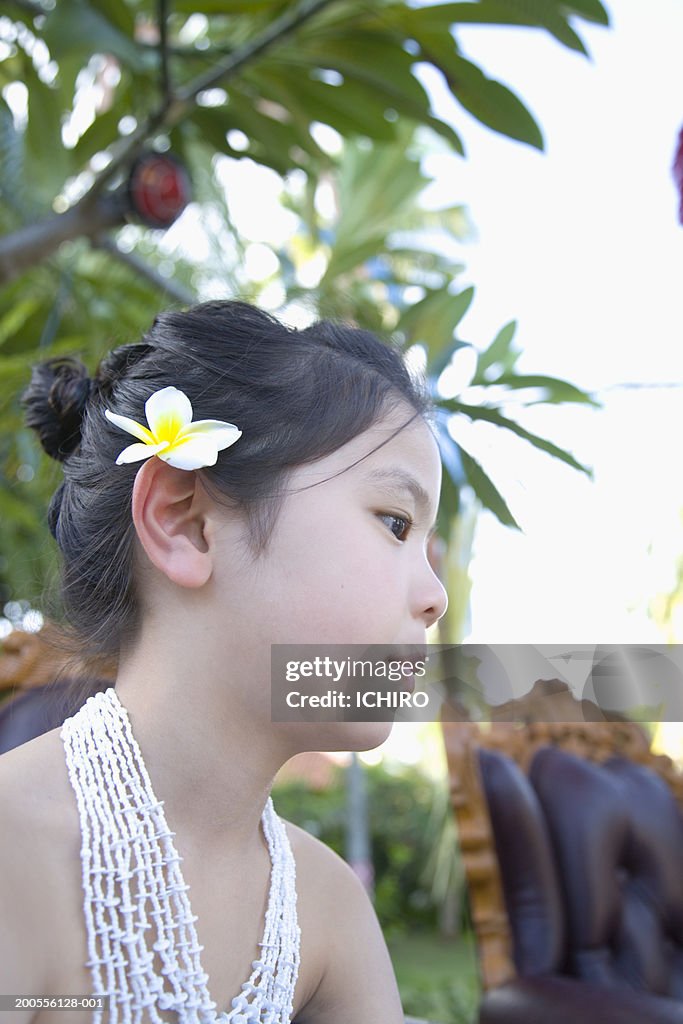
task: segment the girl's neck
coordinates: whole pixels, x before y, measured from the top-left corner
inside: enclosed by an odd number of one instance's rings
[[[267,731],[257,729],[230,697],[231,688],[225,679],[216,680],[203,673],[199,664],[185,674],[182,665],[162,656],[142,659],[147,668],[141,672],[138,657],[123,663],[115,684],[117,696],[128,713],[134,737],[138,742],[157,798],[163,800],[168,826],[188,843],[241,856],[252,851],[260,841],[260,819],[276,773],[289,755],[278,755]]]

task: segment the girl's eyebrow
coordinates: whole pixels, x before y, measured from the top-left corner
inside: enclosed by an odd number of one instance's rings
[[[415,500],[416,507],[424,518],[429,518],[432,510],[432,504],[429,494],[413,475],[400,467],[389,467],[387,468],[379,468],[372,470],[365,475],[364,479],[369,482],[378,482],[389,485],[398,491],[409,492]],[[434,531],[434,525],[430,530]]]

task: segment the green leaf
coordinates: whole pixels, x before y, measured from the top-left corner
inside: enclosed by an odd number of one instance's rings
[[[71,168],[71,155],[63,146],[61,134],[62,119],[65,113],[60,90],[41,81],[35,71],[31,60],[27,57],[25,63],[25,80],[28,87],[28,121],[24,137],[26,152],[25,166],[28,179],[44,204],[49,204],[61,188]]]
[[[190,14],[197,13],[231,16],[238,15],[251,15],[268,11],[272,11],[274,16],[282,11],[282,0],[173,0],[173,11]]]
[[[528,110],[515,94],[500,82],[490,79],[475,65],[454,53],[446,65],[438,65],[447,80],[453,94],[463,107],[481,122],[493,130],[543,151],[544,143],[540,128]]]
[[[467,342],[458,340],[454,340],[451,345],[445,347],[429,361],[428,371],[436,381],[449,364],[456,352],[464,348],[472,348],[473,346]],[[431,357],[428,351],[428,359]]]
[[[124,113],[121,104],[121,97],[118,97],[115,105],[105,112],[99,115],[78,140],[73,150],[74,156],[80,166],[84,165],[94,154],[105,150],[119,138],[118,124]]]
[[[468,347],[466,343],[455,339],[454,334],[458,325],[468,311],[474,296],[474,288],[470,287],[456,294],[452,294],[447,287],[436,291],[430,291],[425,297],[403,312],[397,325],[397,330],[406,336],[407,344],[422,343],[427,351],[427,373],[437,378],[459,348]]]
[[[463,241],[470,239],[474,232],[467,206],[457,205],[452,207],[433,210],[420,210],[420,217],[423,224],[445,232]]]
[[[0,348],[9,339],[13,338],[21,329],[41,305],[41,299],[33,297],[28,297],[13,304],[5,315],[0,317]]]
[[[0,355],[0,378],[5,383],[11,378],[17,376],[23,378],[28,382],[30,366],[33,361],[46,359],[50,357],[65,354],[74,354],[74,349],[79,345],[83,345],[85,339],[81,337],[69,337],[61,338],[59,342],[45,349],[37,349],[32,352],[27,351],[14,355]]]
[[[482,505],[493,513],[503,525],[519,530],[519,526],[502,496],[481,466],[472,456],[463,449],[461,445],[457,445],[459,453],[468,482]]]
[[[403,224],[404,218],[414,212],[417,197],[429,181],[423,174],[418,162],[405,157],[405,146],[410,135],[404,123],[400,127],[397,143],[389,145],[380,144],[365,148],[353,143],[347,144],[338,177],[339,206],[342,216],[336,227],[338,245],[354,245],[366,238],[382,235],[386,238],[390,232]]]
[[[89,54],[74,52],[60,57],[58,65],[58,71],[55,82],[61,93],[61,98],[64,109],[72,110],[74,104],[76,79],[87,63],[89,58]]]
[[[344,245],[336,242],[332,248],[330,259],[321,285],[328,280],[333,280],[361,266],[384,248],[384,237],[380,235],[373,238],[365,239],[359,244]]]
[[[248,156],[258,162],[271,167],[283,175],[294,167],[306,166],[295,155],[297,146],[302,149],[299,133],[295,127],[261,114],[243,98],[232,92],[228,106],[196,108],[191,117],[192,123],[199,127],[203,136],[219,151],[240,158]],[[227,132],[232,129],[240,130],[250,139],[250,146],[246,153],[235,151],[227,141]]]
[[[37,512],[27,503],[25,499],[14,493],[4,484],[0,489],[0,520],[4,523],[11,523],[35,530],[40,526],[39,518]]]
[[[475,65],[461,56],[454,40],[448,31],[442,27],[438,30],[426,28],[422,20],[417,20],[414,27],[414,36],[420,47],[423,58],[431,63],[443,74],[453,96],[462,106],[482,123],[500,133],[543,150],[543,139],[539,126],[521,100],[507,87],[501,83],[489,78]]]
[[[423,248],[412,248],[404,246],[395,246],[390,237],[387,241],[387,254],[391,259],[396,283],[422,285],[425,273],[440,275],[444,281],[453,281],[457,275],[466,269],[464,264],[456,264],[442,254],[433,252]]]
[[[135,16],[132,8],[123,0],[89,0],[90,6],[100,13],[110,24],[129,38],[133,37],[135,30]]]
[[[13,208],[12,213],[19,212],[24,195],[24,185],[22,172],[23,160],[23,135],[16,130],[12,113],[4,99],[0,95],[0,180],[2,201]]]
[[[442,407],[454,413],[461,413],[468,416],[471,420],[488,422],[509,430],[541,450],[592,478],[592,470],[578,462],[570,453],[549,441],[534,434],[522,427],[517,423],[502,415],[498,409],[487,406],[471,406],[455,400],[444,400],[437,403]]]
[[[568,3],[563,3],[563,7],[573,12],[587,20],[591,21],[606,27],[610,24],[608,12],[599,0],[572,0]]]
[[[510,373],[520,355],[512,347],[512,343],[517,327],[517,321],[511,321],[500,330],[489,347],[479,355],[476,370],[471,382],[474,385],[484,384],[488,383],[485,373],[488,368],[497,364],[501,365],[503,372]]]
[[[416,24],[422,19],[425,30],[432,32],[442,30],[444,25],[465,24],[521,25],[544,28],[565,46],[586,54],[584,44],[569,24],[563,10],[575,5],[562,3],[558,0],[483,0],[477,3],[469,2],[449,3],[413,12]],[[601,6],[587,0],[587,4],[596,16],[590,19],[604,23],[605,13]]]
[[[441,498],[437,516],[437,528],[445,540],[450,529],[450,521],[457,513],[460,507],[460,490],[465,480],[464,471],[457,444],[451,436],[447,428],[447,417],[437,417],[435,424],[440,455],[443,469]]]
[[[5,8],[11,8],[11,14],[4,15],[11,18],[12,22],[16,23],[20,23],[26,26],[32,33],[36,34],[35,21],[36,16],[29,10],[24,10],[17,4],[10,4],[4,3],[2,7],[4,13]]]
[[[435,49],[435,41],[423,35],[420,39],[424,56],[441,72],[456,99],[472,116],[492,130],[543,150],[544,144],[541,130],[520,99],[506,86],[489,78],[475,65],[458,54],[454,45],[449,45],[444,38],[439,40]]]
[[[421,122],[448,141],[456,152],[460,155],[465,156],[466,152],[464,145],[460,137],[452,126],[442,121],[438,118],[431,116]],[[417,123],[421,123],[418,119]]]
[[[266,62],[249,72],[249,77],[265,86],[265,82],[269,80],[274,91],[270,97],[290,109],[297,109],[311,120],[317,120],[332,126],[344,136],[363,135],[376,140],[394,140],[398,126],[386,118],[386,111],[393,108],[402,118],[426,125],[446,139],[457,152],[464,153],[462,141],[452,127],[431,114],[427,95],[411,75],[410,81],[419,86],[419,91],[411,87],[407,90],[395,80],[365,70],[365,74],[347,72],[341,85],[333,85],[302,75],[302,60],[293,53],[286,62],[278,50],[278,59]],[[330,61],[326,61],[322,67],[330,67]]]
[[[156,66],[158,56],[154,52],[147,54],[137,47],[133,40],[113,25],[104,15],[85,0],[60,0],[46,18],[43,35],[52,57],[59,62],[65,57],[73,54],[88,55],[99,53],[108,53],[118,58],[122,63],[136,72],[141,73],[147,69]]]
[[[326,83],[311,81],[302,83],[306,95],[312,94],[317,111],[312,111],[313,119],[325,121],[343,134],[339,124],[346,125],[346,133],[366,135],[371,138],[381,141],[393,141],[396,135],[395,123],[387,119],[386,112],[395,97],[388,98],[383,90],[348,77],[341,85],[330,85]],[[428,110],[424,110],[424,116],[428,116]]]
[[[587,55],[587,51],[581,39],[558,10],[562,5],[554,0],[501,0],[500,6],[511,9],[519,14],[521,18],[529,19],[547,30],[560,42],[569,48]]]
[[[496,12],[490,11],[488,0],[477,3],[469,2],[434,4],[417,8],[409,7],[403,2],[395,4],[383,14],[383,21],[408,37],[418,40],[428,35],[433,42],[439,39],[445,40],[451,36],[451,31],[459,23],[514,25],[525,23],[517,13],[511,11],[504,15],[501,9],[501,4],[505,0],[499,0]]]
[[[282,66],[276,70],[260,68],[251,76],[258,80],[266,96],[290,110],[295,111],[308,122],[317,121],[331,126],[345,137],[360,135],[382,141],[390,141],[395,138],[396,128],[384,115],[389,104],[380,96],[374,96],[369,89],[350,79],[338,86],[310,79],[301,73],[301,69]]]
[[[429,110],[429,98],[424,88],[411,71],[415,58],[402,48],[399,40],[382,32],[364,32],[359,26],[350,31],[324,35],[313,26],[297,39],[295,47],[281,47],[278,51],[278,60],[289,58],[300,67],[305,61],[313,68],[331,69],[384,94],[390,99],[399,99],[414,107],[418,106],[426,116]]]
[[[448,535],[453,517],[457,515],[460,507],[460,490],[458,484],[453,478],[444,461],[444,471],[442,475],[442,485],[439,506],[437,516],[437,531],[444,539],[448,539]],[[450,443],[455,444],[449,437]]]
[[[565,380],[543,375],[524,375],[504,374],[497,378],[487,381],[488,386],[500,385],[512,390],[528,388],[544,388],[548,393],[542,401],[554,404],[566,402],[586,403],[600,409],[601,403],[591,395]]]

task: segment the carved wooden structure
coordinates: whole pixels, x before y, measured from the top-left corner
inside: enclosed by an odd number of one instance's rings
[[[71,677],[89,676],[104,679],[114,679],[116,675],[116,660],[101,660],[96,667],[90,662],[67,655],[66,650],[52,639],[59,636],[55,627],[48,623],[39,632],[31,633],[16,629],[0,641],[0,699],[9,694],[45,685],[56,680],[62,673]]]
[[[442,714],[442,728],[447,758],[451,797],[467,881],[472,919],[478,943],[481,979],[484,990],[495,988],[515,977],[511,931],[506,910],[493,833],[478,762],[477,749],[483,746],[507,754],[526,772],[537,749],[549,744],[598,763],[618,754],[657,772],[670,786],[679,805],[683,811],[683,777],[669,757],[652,753],[647,733],[639,724],[625,720],[608,720],[597,706],[586,701],[576,701],[562,682],[538,683],[526,697],[492,709],[495,721],[482,726],[464,719],[461,707],[445,705]]]

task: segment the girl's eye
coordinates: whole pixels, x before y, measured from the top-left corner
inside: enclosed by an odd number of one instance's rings
[[[379,517],[387,522],[391,531],[399,541],[405,541],[412,525],[412,521],[406,517],[393,514],[384,514]]]

